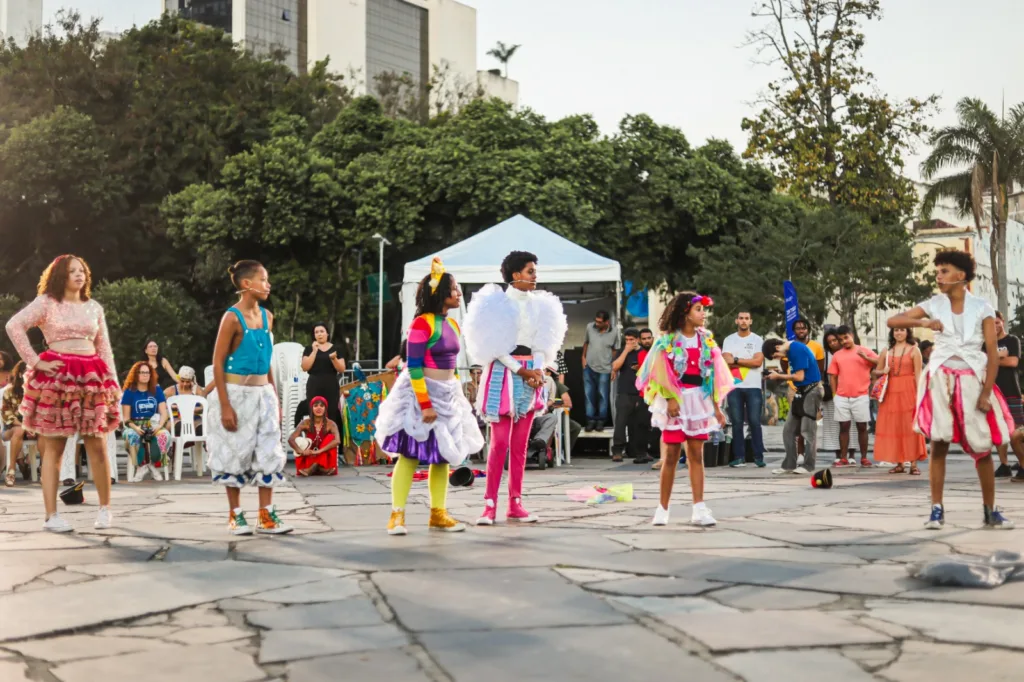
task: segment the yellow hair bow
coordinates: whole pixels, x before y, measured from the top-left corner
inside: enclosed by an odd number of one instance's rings
[[[432,261],[429,281],[431,292],[436,292],[442,277],[445,273],[445,269],[442,261],[440,257],[435,256]]]

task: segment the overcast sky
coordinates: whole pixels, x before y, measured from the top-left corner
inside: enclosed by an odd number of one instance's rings
[[[751,102],[777,70],[753,64],[754,50],[743,47],[745,33],[758,25],[749,14],[756,0],[464,0],[478,10],[479,69],[498,65],[484,53],[499,40],[523,45],[509,64],[509,75],[520,82],[521,103],[551,118],[577,113],[592,113],[605,132],[613,132],[625,113],[648,113],[658,122],[679,126],[694,145],[709,137],[727,138],[741,151],[746,142],[739,122],[756,111]],[[1024,61],[1021,57],[1021,0],[883,0],[884,19],[866,26],[865,66],[876,74],[879,88],[894,98],[939,94],[942,98],[935,126],[954,122],[953,105],[963,96],[979,97],[998,111],[1005,91],[1007,106],[1024,101]],[[50,18],[61,7],[76,7],[83,15],[103,17],[103,30],[119,31],[157,17],[161,0],[44,0],[44,13]],[[908,174],[917,179],[920,155],[910,159]]]

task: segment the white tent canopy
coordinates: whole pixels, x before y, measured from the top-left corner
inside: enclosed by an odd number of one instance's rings
[[[501,282],[500,265],[505,256],[513,250],[526,250],[538,256],[538,283],[543,288],[555,285],[613,284],[616,292],[615,300],[616,312],[620,309],[621,289],[621,267],[617,261],[596,254],[542,226],[522,215],[517,215],[441,251],[405,264],[401,298],[403,330],[411,323],[415,309],[415,293],[419,282],[429,273],[432,260],[437,255],[443,260],[446,270],[452,273],[461,285],[476,285]],[[582,286],[573,289],[583,290]]]

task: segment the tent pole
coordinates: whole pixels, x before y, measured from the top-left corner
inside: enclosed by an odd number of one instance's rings
[[[621,334],[623,328],[622,321],[622,285],[621,280],[616,282],[616,316],[617,330],[618,334]]]

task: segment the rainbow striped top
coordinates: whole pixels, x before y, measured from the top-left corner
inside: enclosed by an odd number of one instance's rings
[[[448,370],[456,368],[458,354],[460,350],[460,328],[455,321],[442,315],[427,313],[415,318],[410,327],[407,342],[407,368],[418,403],[423,411],[432,407],[426,386],[423,368]]]

